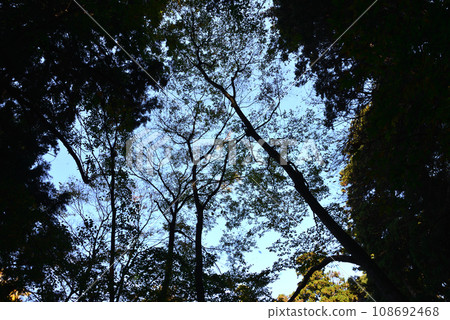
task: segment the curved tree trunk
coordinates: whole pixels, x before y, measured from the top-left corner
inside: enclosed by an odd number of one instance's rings
[[[387,301],[406,301],[405,297],[395,286],[385,274],[369,256],[361,246],[350,236],[345,231],[330,215],[327,211],[317,200],[311,192],[301,172],[295,169],[293,165],[289,163],[271,146],[257,133],[255,129],[238,104],[235,98],[235,91],[234,76],[231,80],[231,86],[234,92],[231,94],[222,86],[211,79],[203,68],[203,65],[198,50],[197,55],[198,63],[194,65],[200,72],[208,83],[222,93],[231,103],[232,107],[240,118],[246,129],[246,134],[258,142],[268,155],[281,166],[293,182],[296,189],[314,213],[318,216],[321,221],[339,242],[350,254],[357,264],[361,266],[374,281],[376,285]]]

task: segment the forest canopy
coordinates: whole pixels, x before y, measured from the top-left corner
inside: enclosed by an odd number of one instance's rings
[[[0,32],[4,44],[0,50],[0,140],[2,172],[0,176],[0,301],[448,301],[450,297],[450,255],[446,232],[450,228],[449,115],[448,4],[444,1],[376,1],[236,0],[232,1],[186,0],[107,0],[27,1],[15,0],[0,2]],[[284,270],[295,270],[299,278],[279,293],[270,288]],[[54,163],[61,157],[70,158],[70,179],[56,184]],[[350,274],[339,265],[350,262],[355,270]]]

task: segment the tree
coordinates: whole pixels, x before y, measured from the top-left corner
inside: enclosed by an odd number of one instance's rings
[[[245,130],[246,135],[257,141],[272,160],[278,163],[291,180],[298,192],[316,215],[333,235],[367,273],[376,280],[377,285],[388,300],[404,300],[403,296],[369,256],[365,250],[336,222],[330,214],[318,201],[311,192],[303,174],[281,156],[279,152],[259,135],[257,128],[243,110],[242,102],[237,99],[240,93],[237,84],[242,83],[250,85],[247,80],[252,74],[255,65],[262,68],[257,70],[266,78],[268,70],[261,67],[267,66],[267,57],[262,58],[260,53],[264,48],[264,26],[262,17],[260,13],[262,6],[248,1],[241,3],[242,10],[237,12],[234,6],[228,7],[221,2],[217,6],[220,16],[213,10],[208,12],[200,12],[195,9],[199,4],[194,1],[188,1],[180,7],[184,14],[189,14],[188,18],[181,21],[174,17],[175,24],[178,28],[176,33],[180,39],[173,47],[173,57],[182,64],[195,68],[193,75],[200,78],[214,90],[227,100],[240,120]],[[249,41],[249,34],[253,34],[254,41]],[[221,22],[227,17],[227,24]],[[256,55],[254,51],[258,51],[258,57],[254,59]]]
[[[133,176],[137,178],[138,184],[142,183],[144,187],[152,191],[154,195],[154,201],[161,215],[167,223],[165,228],[168,232],[168,238],[167,249],[163,248],[157,248],[161,251],[164,273],[162,277],[161,287],[155,298],[160,301],[168,301],[179,298],[173,289],[174,284],[176,257],[177,232],[183,234],[187,232],[182,210],[190,196],[189,191],[192,183],[190,176],[185,154],[181,151],[170,148],[170,155],[163,151],[161,156],[158,152],[158,147],[162,147],[166,144],[166,140],[169,136],[159,133],[154,132],[150,134],[150,130],[146,128],[137,133],[128,143],[127,155],[129,168]],[[167,134],[171,129],[166,128],[163,132]],[[160,125],[164,126],[165,121],[161,121]],[[170,166],[170,170],[166,169],[165,165]],[[172,119],[166,123],[172,123]]]
[[[448,90],[446,86],[449,64],[444,41],[446,33],[445,23],[448,19],[448,5],[442,1],[417,1],[406,5],[397,1],[375,4],[326,54],[316,61],[319,56],[370,5],[363,1],[351,1],[345,6],[333,1],[276,1],[274,11],[280,34],[278,44],[286,53],[300,50],[296,70],[301,84],[313,74],[316,78],[313,86],[326,105],[328,122],[354,120],[345,150],[350,162],[342,174],[342,182],[346,189],[353,234],[401,290],[413,300],[439,300],[448,297],[449,263],[447,248],[438,244],[444,243],[450,222],[446,213],[449,207],[448,144]],[[400,253],[405,259],[395,259]]]
[[[95,188],[86,185],[80,181],[71,181],[63,188],[72,194],[68,212],[64,217],[64,222],[68,227],[74,240],[74,249],[65,260],[63,264],[51,270],[60,284],[58,288],[63,288],[60,301],[101,301],[110,300],[110,283],[109,272],[110,268],[112,211],[108,188],[99,178]],[[114,301],[124,301],[140,299],[142,294],[151,291],[151,284],[143,285],[134,272],[137,266],[147,265],[148,271],[139,273],[151,279],[159,274],[157,256],[154,251],[154,239],[160,235],[159,229],[151,226],[151,221],[155,218],[156,206],[152,204],[151,197],[134,187],[132,197],[124,206],[122,197],[118,197],[117,204],[115,258],[113,263],[114,277]]]
[[[71,247],[71,242],[67,229],[60,224],[57,218],[59,212],[63,210],[68,198],[66,194],[59,194],[54,187],[48,180],[48,165],[42,158],[49,148],[49,139],[40,126],[35,124],[33,119],[24,115],[20,116],[16,115],[12,104],[6,103],[0,108],[0,148],[6,152],[1,158],[0,162],[4,169],[0,179],[0,271],[5,282],[0,285],[0,301],[8,300],[9,295],[13,290],[39,293],[46,290],[44,284],[51,280],[46,273],[46,269],[61,262]]]
[[[241,225],[237,222],[243,220],[239,206],[234,205],[229,196],[237,183],[243,179],[238,172],[244,165],[242,160],[246,155],[234,151],[235,143],[243,139],[245,135],[235,138],[232,133],[236,126],[229,108],[225,105],[222,97],[209,90],[202,81],[198,81],[174,63],[170,68],[176,70],[166,88],[166,95],[162,98],[164,107],[152,113],[152,120],[142,131],[138,132],[130,145],[137,147],[136,154],[129,158],[136,166],[133,170],[135,175],[158,194],[158,206],[167,223],[168,237],[167,256],[164,279],[159,300],[177,300],[183,297],[192,298],[181,291],[183,282],[176,286],[174,281],[180,281],[179,271],[176,262],[176,250],[187,245],[180,238],[194,246],[195,255],[193,271],[196,294],[196,300],[231,301],[237,300],[236,288],[242,285],[243,295],[242,299],[256,299],[267,295],[266,283],[273,275],[266,270],[262,273],[250,273],[243,260],[229,260],[227,267],[233,270],[217,274],[212,263],[225,255],[242,255],[253,248],[249,245],[257,235],[250,235],[244,238],[239,229],[238,234],[239,239],[230,234],[225,235],[218,246],[212,248],[204,243],[205,236],[214,226],[216,234],[228,229],[236,231]],[[261,281],[254,280],[258,274],[262,277]],[[251,191],[245,192],[247,199]],[[259,204],[250,205],[256,208]],[[193,260],[188,256],[185,260]],[[253,283],[254,287],[248,288]]]
[[[4,164],[11,174],[2,175],[1,222],[2,233],[1,268],[8,279],[17,279],[18,291],[24,286],[33,286],[37,283],[43,284],[41,290],[52,293],[51,278],[45,287],[43,270],[47,264],[54,264],[70,250],[70,243],[67,232],[57,221],[57,213],[65,208],[66,195],[57,195],[52,184],[46,181],[49,166],[41,157],[51,149],[57,152],[57,140],[62,143],[76,163],[82,178],[87,183],[91,182],[76,151],[76,136],[72,130],[76,114],[96,96],[110,96],[114,92],[122,104],[128,104],[130,115],[137,122],[156,102],[145,94],[150,85],[157,86],[126,56],[113,51],[105,36],[92,28],[91,20],[71,1],[35,1],[31,3],[18,0],[1,3],[1,37],[9,46],[2,46],[0,83],[2,87],[0,110],[2,114],[1,149],[5,151]],[[89,10],[94,11],[97,19],[111,26],[110,33],[115,39],[128,44],[128,51],[137,56],[142,66],[147,67],[157,79],[161,79],[162,66],[151,54],[159,51],[158,44],[145,26],[158,26],[160,9],[165,5],[163,1],[146,1],[129,4],[111,1],[91,1]],[[13,177],[13,172],[18,172],[21,176]],[[13,235],[8,234],[13,230],[18,231]],[[38,259],[35,253],[42,251]]]
[[[157,87],[125,54],[113,53],[106,37],[92,28],[92,23],[74,3],[65,4],[58,1],[37,1],[30,5],[19,1],[10,1],[2,5],[2,36],[9,45],[2,50],[2,85],[4,89],[3,102],[9,102],[15,109],[18,114],[26,113],[33,117],[51,139],[61,141],[75,161],[84,181],[88,181],[81,163],[77,157],[72,146],[74,141],[69,129],[81,104],[85,104],[95,95],[108,95],[114,93],[133,108],[148,108],[155,102],[143,93],[149,85]],[[94,1],[92,9],[99,20],[111,26],[110,34],[118,41],[128,42],[129,51],[140,57],[142,67],[149,67],[157,79],[161,79],[162,65],[151,56],[153,51],[158,52],[158,45],[146,28],[144,24],[159,25],[159,16],[154,14],[155,6],[163,6],[164,2],[147,2],[128,6],[126,12],[130,14],[123,19],[116,19],[123,14],[124,4],[116,3],[111,6],[104,1]],[[135,117],[137,121],[142,113],[135,109]]]
[[[189,84],[177,82],[178,77],[174,77],[168,88],[172,94],[177,93],[183,103],[183,107],[167,98],[165,109],[160,112],[154,112],[153,124],[161,136],[156,138],[157,133],[141,136],[138,132],[137,136],[144,144],[134,141],[134,150],[139,143],[136,158],[145,158],[145,166],[142,159],[134,159],[138,168],[132,169],[135,175],[156,192],[158,200],[157,204],[162,215],[167,221],[169,237],[164,279],[159,299],[163,301],[180,298],[176,291],[172,291],[172,279],[174,275],[174,261],[178,234],[194,245],[195,258],[194,277],[197,301],[205,301],[208,295],[207,281],[214,281],[214,275],[208,275],[207,270],[215,260],[217,255],[209,253],[203,242],[205,231],[212,228],[217,218],[213,204],[215,199],[224,188],[225,184],[232,184],[236,177],[229,173],[228,162],[230,156],[228,152],[218,155],[217,148],[230,149],[224,141],[221,146],[215,145],[229,128],[230,115],[222,109],[222,103],[213,99]],[[171,146],[163,152],[156,150],[169,142]],[[206,141],[215,142],[205,145],[201,143]],[[147,139],[152,145],[145,146]],[[189,91],[189,96],[183,93]],[[191,215],[195,213],[195,220]],[[203,141],[207,137],[213,137]]]

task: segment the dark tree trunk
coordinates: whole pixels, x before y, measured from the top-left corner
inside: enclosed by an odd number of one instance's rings
[[[311,209],[318,217],[327,228],[340,243],[351,255],[358,264],[367,272],[368,276],[372,278],[378,288],[384,296],[387,301],[404,301],[405,298],[387,277],[385,274],[367,254],[363,248],[339,226],[312,194],[302,174],[298,171],[290,164],[286,162],[276,150],[265,142],[257,133],[248,120],[246,122],[247,131],[263,148],[271,158],[279,163],[294,183],[296,189],[300,194]],[[238,108],[238,114],[243,112]]]
[[[176,210],[171,210],[172,215],[172,219],[169,225],[169,238],[168,249],[165,267],[164,275],[164,279],[162,284],[162,288],[159,297],[159,301],[169,301],[169,289],[172,281],[173,271],[173,257],[175,242],[176,220]]]
[[[316,271],[323,269],[324,267],[330,263],[339,261],[340,262],[344,262],[355,263],[354,259],[350,256],[340,255],[336,255],[334,256],[330,256],[325,258],[318,264],[312,267],[308,270],[306,274],[303,275],[303,279],[302,280],[298,285],[288,302],[294,302],[296,298],[300,293],[302,289],[306,287],[310,279]]]
[[[205,293],[203,281],[203,263],[202,240],[202,235],[204,219],[204,214],[203,209],[197,211],[196,237],[195,238],[195,262],[196,260],[195,269],[195,281],[197,297],[197,300],[201,302],[205,301]]]
[[[261,138],[249,120],[245,115],[237,103],[235,97],[235,91],[234,78],[232,78],[232,84],[233,94],[231,94],[222,86],[212,80],[203,68],[199,53],[197,53],[198,64],[196,66],[207,82],[222,93],[229,101],[244,125],[246,129],[246,134],[256,140],[272,159],[278,163],[285,171],[294,183],[296,189],[300,194],[311,209],[339,242],[350,254],[355,260],[367,273],[374,281],[377,287],[387,301],[406,301],[405,297],[395,286],[385,274],[369,256],[361,246],[341,228],[311,193],[301,172],[297,170],[289,163],[271,146]]]
[[[113,158],[113,172],[111,176],[110,191],[111,195],[110,196],[112,216],[111,225],[111,238],[110,255],[109,268],[108,287],[110,302],[115,302],[115,283],[114,279],[115,271],[114,265],[115,261],[115,246],[116,236],[115,238],[116,232],[116,216],[117,214],[115,200],[115,179],[114,164],[115,166],[114,155]]]
[[[203,281],[203,262],[202,239],[202,235],[204,220],[204,205],[201,201],[199,195],[196,182],[197,178],[197,166],[195,163],[193,166],[193,174],[192,176],[194,181],[192,185],[193,189],[194,200],[196,208],[197,220],[196,226],[195,245],[195,273],[194,271],[197,301],[201,302],[205,302],[205,293]]]

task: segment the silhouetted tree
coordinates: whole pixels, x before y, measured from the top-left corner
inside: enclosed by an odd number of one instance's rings
[[[448,299],[450,264],[448,246],[440,245],[446,241],[450,221],[448,217],[450,184],[448,169],[449,150],[448,131],[448,79],[449,69],[447,33],[448,5],[445,1],[428,1],[376,3],[320,60],[316,60],[372,3],[364,1],[349,1],[342,3],[331,1],[281,1],[275,1],[276,22],[281,35],[277,44],[287,53],[300,51],[296,66],[299,83],[304,83],[314,74],[314,88],[325,103],[328,125],[342,121],[353,121],[345,152],[349,162],[342,174],[342,182],[346,187],[350,209],[348,213],[352,223],[352,233],[402,291],[413,300],[433,300]],[[369,281],[374,281],[369,273]]]

